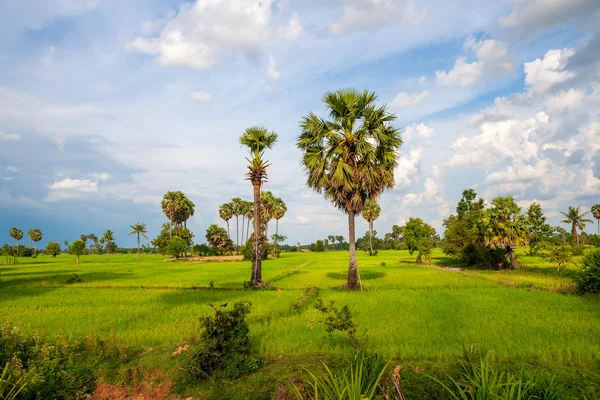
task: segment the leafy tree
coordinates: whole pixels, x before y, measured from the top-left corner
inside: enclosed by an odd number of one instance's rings
[[[209,255],[210,251],[210,247],[207,245],[203,243],[201,244],[197,244],[193,246],[193,251],[199,256],[205,256]]]
[[[317,240],[315,244],[314,251],[317,252],[324,252],[325,250],[325,248],[323,240]]]
[[[19,242],[23,237],[23,231],[15,227],[13,227],[9,232],[10,235],[13,239],[14,250],[14,254],[17,255],[17,247],[19,243]],[[16,241],[16,246],[15,244]]]
[[[249,163],[248,167],[247,178],[252,184],[253,188],[253,210],[254,232],[253,246],[252,273],[250,283],[253,286],[263,286],[267,285],[262,281],[262,266],[261,247],[264,237],[260,227],[261,206],[260,202],[262,184],[267,180],[267,169],[270,164],[264,158],[264,153],[266,149],[271,149],[277,140],[277,134],[264,127],[252,127],[247,129],[240,137],[240,144],[249,150],[250,155],[247,159]]]
[[[182,253],[186,251],[188,244],[186,240],[182,238],[177,236],[173,236],[170,240],[166,248],[167,254],[178,259]]]
[[[157,237],[150,242],[156,248],[158,253],[164,255],[170,254],[167,251],[167,247],[169,244],[170,239],[174,236],[180,237],[186,241],[188,247],[191,246],[194,235],[188,228],[177,226],[172,229],[170,223],[165,223],[162,227],[161,231]]]
[[[373,223],[379,216],[381,209],[379,205],[373,200],[368,200],[365,204],[363,212],[363,218],[368,222],[369,236],[369,241],[370,255],[373,256],[373,239],[372,241],[373,233]]]
[[[412,218],[412,216],[402,229],[402,234],[405,239],[408,246],[408,250],[411,255],[416,251],[418,252],[416,261],[419,265],[423,263],[422,259],[424,255],[427,260],[433,246],[432,241],[436,232],[435,229],[426,223],[420,218]]]
[[[598,236],[600,236],[600,204],[595,204],[595,205],[591,207],[591,212],[594,218],[597,219],[598,227]]]
[[[208,242],[213,248],[215,250],[215,254],[222,254],[226,250],[230,250],[233,246],[233,242],[229,238],[227,233],[224,228],[222,228],[215,224],[211,224],[206,231],[206,238]]]
[[[328,109],[330,120],[325,120],[312,113],[305,116],[300,121],[301,133],[297,140],[297,145],[303,152],[302,163],[307,175],[307,186],[322,194],[338,208],[348,215],[349,243],[349,262],[347,288],[353,290],[361,287],[358,281],[358,267],[356,257],[355,217],[362,212],[367,201],[376,199],[384,190],[393,188],[395,184],[393,171],[397,167],[398,150],[402,143],[398,129],[390,125],[395,119],[395,115],[388,112],[385,105],[379,107],[375,106],[376,94],[367,91],[359,92],[352,88],[325,93],[323,100]]]
[[[578,229],[581,230],[585,229],[586,223],[591,223],[592,221],[588,219],[584,218],[588,212],[581,213],[580,209],[581,205],[577,207],[569,207],[568,213],[562,212],[561,213],[566,218],[560,222],[562,223],[571,224],[571,233],[573,237],[574,242],[578,245],[580,244],[579,238]]]
[[[186,222],[194,213],[194,209],[195,205],[180,191],[173,192],[169,191],[163,197],[161,203],[161,207],[168,219],[170,223],[170,237],[172,237],[173,225],[186,227]]]
[[[76,240],[71,243],[70,252],[70,254],[76,256],[76,261],[78,264],[80,260],[80,256],[84,254],[87,246],[85,242],[82,240]]]
[[[132,225],[129,226],[133,230],[128,234],[131,235],[136,235],[137,237],[137,251],[136,260],[139,260],[140,248],[140,236],[143,236],[147,241],[148,239],[145,233],[148,233],[145,223],[136,223]]]
[[[37,243],[42,240],[43,236],[42,231],[38,228],[34,228],[29,230],[28,234],[35,247],[35,254],[37,257]]]
[[[506,197],[497,197],[492,200],[492,208],[486,210],[485,216],[483,220],[485,227],[484,239],[486,246],[493,250],[502,249],[506,251],[512,269],[519,269],[520,265],[516,259],[513,248],[527,245],[529,241],[529,234],[527,228],[527,218],[521,214],[521,209],[514,201],[511,195]],[[494,267],[500,266],[497,259],[494,259]]]
[[[261,206],[261,210],[260,214],[261,218],[261,222],[264,226],[265,237],[269,238],[268,237],[268,226],[269,222],[273,219],[273,211],[275,200],[275,198],[271,191],[261,192],[260,204]]]
[[[527,219],[526,220],[527,227],[530,239],[529,242],[532,249],[534,249],[552,234],[552,227],[546,223],[547,218],[544,215],[540,204],[533,202],[527,210],[526,215]]]
[[[281,243],[287,240],[287,236],[284,235],[274,234],[271,237],[271,238],[273,242],[273,251],[272,253],[274,257],[279,257],[279,243]]]
[[[82,240],[85,244],[87,248],[87,244],[88,236],[84,234],[81,234],[80,236],[80,240]]]
[[[56,256],[60,254],[60,244],[57,242],[49,242],[46,246],[46,250],[44,250],[44,254],[45,253],[52,256],[52,258],[56,258]]]
[[[111,244],[114,240],[114,235],[113,231],[109,230],[106,230],[103,234],[102,238],[105,244],[106,251],[107,255],[107,260],[110,259],[110,253],[112,245]]]
[[[231,239],[229,222],[233,216],[233,207],[231,203],[223,203],[219,208],[219,214],[220,218],[224,220],[226,222],[227,228],[227,232],[229,239],[230,237]]]
[[[559,271],[567,265],[572,262],[573,255],[571,246],[562,244],[562,245],[546,245],[543,251],[544,258],[557,265],[557,271]]]
[[[594,294],[600,293],[600,249],[594,249],[586,252],[581,261],[581,268],[575,278],[576,288],[576,293],[581,294],[589,293]]]

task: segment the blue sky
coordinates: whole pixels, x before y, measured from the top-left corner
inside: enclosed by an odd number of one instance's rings
[[[160,209],[160,199],[167,190],[182,190],[196,203],[196,213],[188,224],[202,243],[207,225],[219,222],[217,206],[235,196],[251,199],[251,186],[244,180],[245,156],[236,139],[247,126],[264,125],[280,134],[279,144],[266,156],[272,163],[265,188],[286,201],[289,210],[279,226],[290,242],[310,242],[331,234],[347,236],[347,218],[306,186],[295,143],[300,116],[312,111],[324,115],[321,99],[325,91],[348,87],[373,90],[395,113],[404,138],[395,186],[381,197],[382,214],[374,226],[381,233],[415,215],[423,218],[440,230],[443,219],[453,211],[463,189],[473,187],[486,199],[511,193],[524,208],[538,200],[554,224],[569,205],[588,207],[600,201],[600,4],[597,0],[418,1],[414,0],[195,0],[190,1],[28,0],[0,3],[0,232],[7,232],[2,242],[10,242],[9,229],[40,227],[45,234],[43,242],[73,240],[81,234],[114,229],[118,245],[134,246],[134,239],[127,236],[130,223],[146,221],[152,238],[165,220]],[[356,232],[361,236],[368,226],[360,219]]]

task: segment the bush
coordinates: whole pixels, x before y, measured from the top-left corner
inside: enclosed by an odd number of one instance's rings
[[[252,303],[244,302],[234,303],[233,309],[227,309],[227,303],[220,306],[212,306],[214,310],[214,316],[207,316],[200,319],[201,328],[199,348],[194,352],[188,365],[188,372],[197,379],[202,380],[213,376],[222,373],[229,379],[233,379],[254,371],[259,368],[261,364],[259,360],[251,356],[252,352],[249,336],[249,329],[245,318],[250,312]]]
[[[576,288],[576,293],[581,294],[589,293],[596,294],[600,293],[600,249],[594,249],[585,253],[581,262],[582,266],[581,269],[575,278]]]
[[[54,258],[55,257],[60,254],[61,251],[60,244],[56,242],[49,242],[45,250],[45,254],[50,255]]]
[[[174,236],[169,242],[166,248],[167,254],[178,259],[181,254],[185,252],[188,246],[187,241],[179,237]]]

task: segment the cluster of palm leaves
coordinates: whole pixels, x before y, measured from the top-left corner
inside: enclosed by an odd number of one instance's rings
[[[231,239],[230,227],[229,222],[234,216],[236,220],[236,251],[239,251],[239,245],[244,243],[244,231],[246,231],[246,239],[247,241],[250,223],[253,217],[253,203],[249,201],[245,201],[238,197],[234,197],[230,202],[222,204],[219,208],[219,217],[225,221],[227,225],[227,229],[228,237]],[[240,241],[239,220],[240,215],[242,219],[241,241]]]
[[[23,238],[24,234],[22,230],[21,230],[16,227],[10,228],[9,234],[13,240],[13,252],[15,256],[18,254],[19,241]],[[30,239],[30,241],[34,243],[35,253],[37,255],[37,243],[42,240],[43,236],[42,231],[38,228],[33,228],[28,231],[28,235]]]
[[[187,220],[194,215],[195,204],[185,196],[184,192],[178,191],[173,192],[169,191],[163,197],[161,204],[162,211],[168,218],[170,225],[170,236],[172,233],[173,226],[181,226],[186,227]]]
[[[373,223],[379,216],[381,211],[381,207],[377,203],[377,202],[373,200],[368,200],[365,204],[362,214],[364,219],[368,222],[369,242],[370,251],[370,255],[374,255],[373,246]]]

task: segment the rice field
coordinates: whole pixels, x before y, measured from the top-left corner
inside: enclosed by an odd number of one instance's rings
[[[21,259],[18,265],[0,266],[0,321],[12,323],[28,333],[74,337],[91,334],[115,338],[119,342],[138,348],[159,348],[169,353],[195,336],[198,328],[198,317],[212,312],[210,305],[250,300],[254,307],[249,319],[252,338],[259,350],[267,354],[339,354],[347,349],[346,340],[340,335],[329,336],[321,325],[309,326],[309,322],[320,315],[311,305],[317,296],[340,305],[348,304],[356,316],[360,331],[367,337],[369,346],[386,357],[419,361],[444,361],[453,357],[463,344],[474,344],[492,351],[498,359],[537,360],[545,363],[595,366],[600,360],[600,300],[551,291],[559,285],[570,285],[574,267],[559,274],[540,259],[522,256],[523,270],[506,273],[484,271],[454,272],[416,265],[413,256],[403,251],[382,251],[375,258],[359,253],[359,265],[364,291],[351,293],[340,289],[346,278],[347,252],[311,253],[284,253],[281,258],[263,262],[263,275],[273,289],[266,291],[246,290],[242,284],[250,275],[250,262],[163,262],[161,256],[143,255],[138,262],[133,255],[113,255],[109,261],[102,256],[84,256],[78,265],[72,256],[61,255],[56,258]],[[433,266],[456,266],[440,252],[435,252],[432,259]],[[82,282],[66,283],[76,273]],[[307,289],[312,287],[311,296],[304,298]]]

